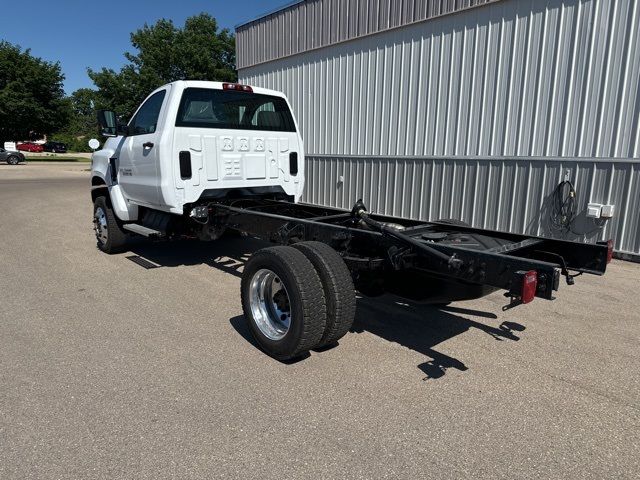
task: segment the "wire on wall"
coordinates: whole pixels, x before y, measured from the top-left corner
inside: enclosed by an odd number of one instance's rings
[[[553,230],[564,232],[568,232],[572,230],[572,225],[576,217],[577,211],[576,192],[573,185],[570,181],[566,180],[558,184],[553,193],[552,200],[552,205],[550,211],[550,225]]]
[[[559,183],[552,195],[552,205],[551,205],[549,222],[552,230],[566,234],[571,233],[578,236],[586,237],[604,227],[604,222],[592,219],[596,227],[588,231],[577,231],[574,224],[578,216],[577,207],[577,193],[573,185],[568,179]]]

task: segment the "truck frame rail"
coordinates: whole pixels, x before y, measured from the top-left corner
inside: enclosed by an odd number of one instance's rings
[[[612,241],[590,244],[474,228],[457,221],[446,220],[426,222],[368,213],[362,201],[358,201],[351,211],[285,201],[257,199],[241,199],[233,201],[207,204],[209,222],[225,226],[274,243],[286,245],[304,241],[320,241],[329,245],[340,253],[357,280],[362,284],[375,277],[380,290],[395,292],[408,298],[423,299],[417,292],[421,279],[428,289],[436,285],[466,285],[468,292],[460,298],[451,298],[451,289],[435,288],[436,293],[447,293],[451,299],[475,298],[497,289],[503,289],[511,300],[507,308],[530,301],[537,297],[551,300],[560,283],[560,276],[564,276],[568,284],[573,284],[575,277],[584,273],[603,275],[612,254]]]

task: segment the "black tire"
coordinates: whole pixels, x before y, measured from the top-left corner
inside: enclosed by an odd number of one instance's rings
[[[326,326],[322,337],[316,348],[323,348],[334,344],[350,330],[354,321],[356,306],[355,288],[350,271],[340,255],[332,248],[324,243],[313,241],[295,243],[293,247],[301,251],[311,262],[318,273],[323,286],[327,309],[327,315]]]
[[[262,249],[253,254],[244,267],[241,283],[241,295],[243,311],[251,332],[261,349],[271,356],[279,360],[290,360],[306,353],[317,346],[323,335],[326,323],[326,307],[321,280],[310,261],[299,251],[291,247],[277,246]],[[262,304],[256,298],[256,283],[265,270],[275,275],[275,281],[283,286],[286,293],[290,324],[281,338],[270,338],[259,325],[252,309],[252,302]],[[270,301],[271,305],[275,304],[277,292]]]
[[[14,155],[12,155],[7,158],[7,164],[12,165],[18,165],[20,161],[19,157]]]
[[[94,202],[94,230],[96,234],[97,246],[101,251],[110,254],[121,252],[126,244],[127,238],[127,234],[122,228],[112,209],[109,201],[103,196],[98,196]],[[104,219],[106,222],[106,230],[107,234],[106,239],[99,234],[98,227],[99,208],[104,214]]]

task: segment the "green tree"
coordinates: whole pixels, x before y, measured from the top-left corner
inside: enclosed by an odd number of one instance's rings
[[[64,78],[59,63],[51,63],[31,55],[29,48],[24,50],[5,41],[0,41],[0,146],[6,141],[13,141],[39,138],[52,132],[64,125],[69,115],[69,102],[64,98],[63,83]]]
[[[216,19],[205,13],[188,18],[182,28],[176,27],[171,20],[161,19],[151,26],[147,25],[131,34],[131,41],[136,53],[124,53],[128,63],[117,72],[113,69],[89,70],[90,77],[98,89],[96,100],[98,108],[106,108],[114,110],[126,118],[130,118],[141,101],[154,89],[164,84],[181,79],[221,81],[235,81],[237,77],[235,66],[235,36],[226,29],[219,30]]]
[[[56,132],[50,137],[52,141],[58,141],[66,144],[70,151],[81,152],[89,152],[88,141],[91,138],[98,138],[99,130],[96,112],[96,101],[97,91],[87,88],[82,88],[73,92],[68,98],[70,110],[70,115],[67,124],[61,129]]]

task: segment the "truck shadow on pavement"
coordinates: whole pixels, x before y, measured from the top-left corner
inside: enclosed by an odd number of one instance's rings
[[[497,319],[496,314],[452,306],[441,307],[407,303],[403,300],[392,296],[385,296],[374,298],[359,297],[357,303],[357,312],[352,332],[361,333],[366,331],[386,340],[403,346],[431,358],[417,367],[426,374],[425,380],[442,378],[450,367],[465,372],[468,367],[460,360],[435,350],[435,346],[472,329],[477,329],[486,333],[498,341],[508,340],[517,341],[521,338],[513,333],[526,330],[523,325],[513,322],[504,322],[497,328],[469,318],[469,316]]]
[[[229,236],[210,243],[193,240],[184,240],[169,242],[151,242],[144,240],[134,241],[129,245],[127,257],[137,263],[130,254],[151,262],[157,267],[195,266],[205,264],[240,278],[242,274],[242,268],[252,253],[261,248],[273,245],[254,238],[233,237]]]
[[[519,341],[515,332],[523,332],[526,328],[518,323],[504,321],[497,328],[469,317],[476,317],[494,320],[498,318],[494,313],[468,309],[458,305],[441,307],[412,303],[390,295],[373,298],[358,295],[356,316],[351,332],[356,333],[367,332],[420,353],[431,359],[417,366],[426,375],[425,380],[442,378],[450,368],[465,372],[468,368],[463,361],[437,351],[434,347],[452,338],[474,329],[480,330],[498,341]],[[128,251],[160,267],[172,267],[204,264],[241,278],[242,267],[253,252],[270,244],[252,238],[226,237],[212,243],[193,241],[159,242],[133,242]],[[242,315],[230,319],[231,325],[241,336],[255,347],[259,348],[252,336]]]
[[[442,378],[450,368],[466,371],[467,367],[461,360],[439,352],[433,347],[474,328],[482,331],[499,341],[507,340],[518,341],[519,337],[513,333],[525,330],[523,325],[513,322],[503,322],[498,328],[455,314],[470,315],[493,319],[497,318],[494,314],[457,307],[437,307],[425,305],[410,305],[388,296],[368,298],[358,296],[356,317],[350,334],[368,332],[386,340],[398,344],[422,354],[431,359],[417,366],[426,375],[425,380]],[[252,336],[243,315],[230,318],[230,323],[239,335],[259,350],[258,344]],[[308,354],[302,358],[282,363],[289,364],[308,358]],[[330,351],[334,348],[328,348],[321,351]]]

